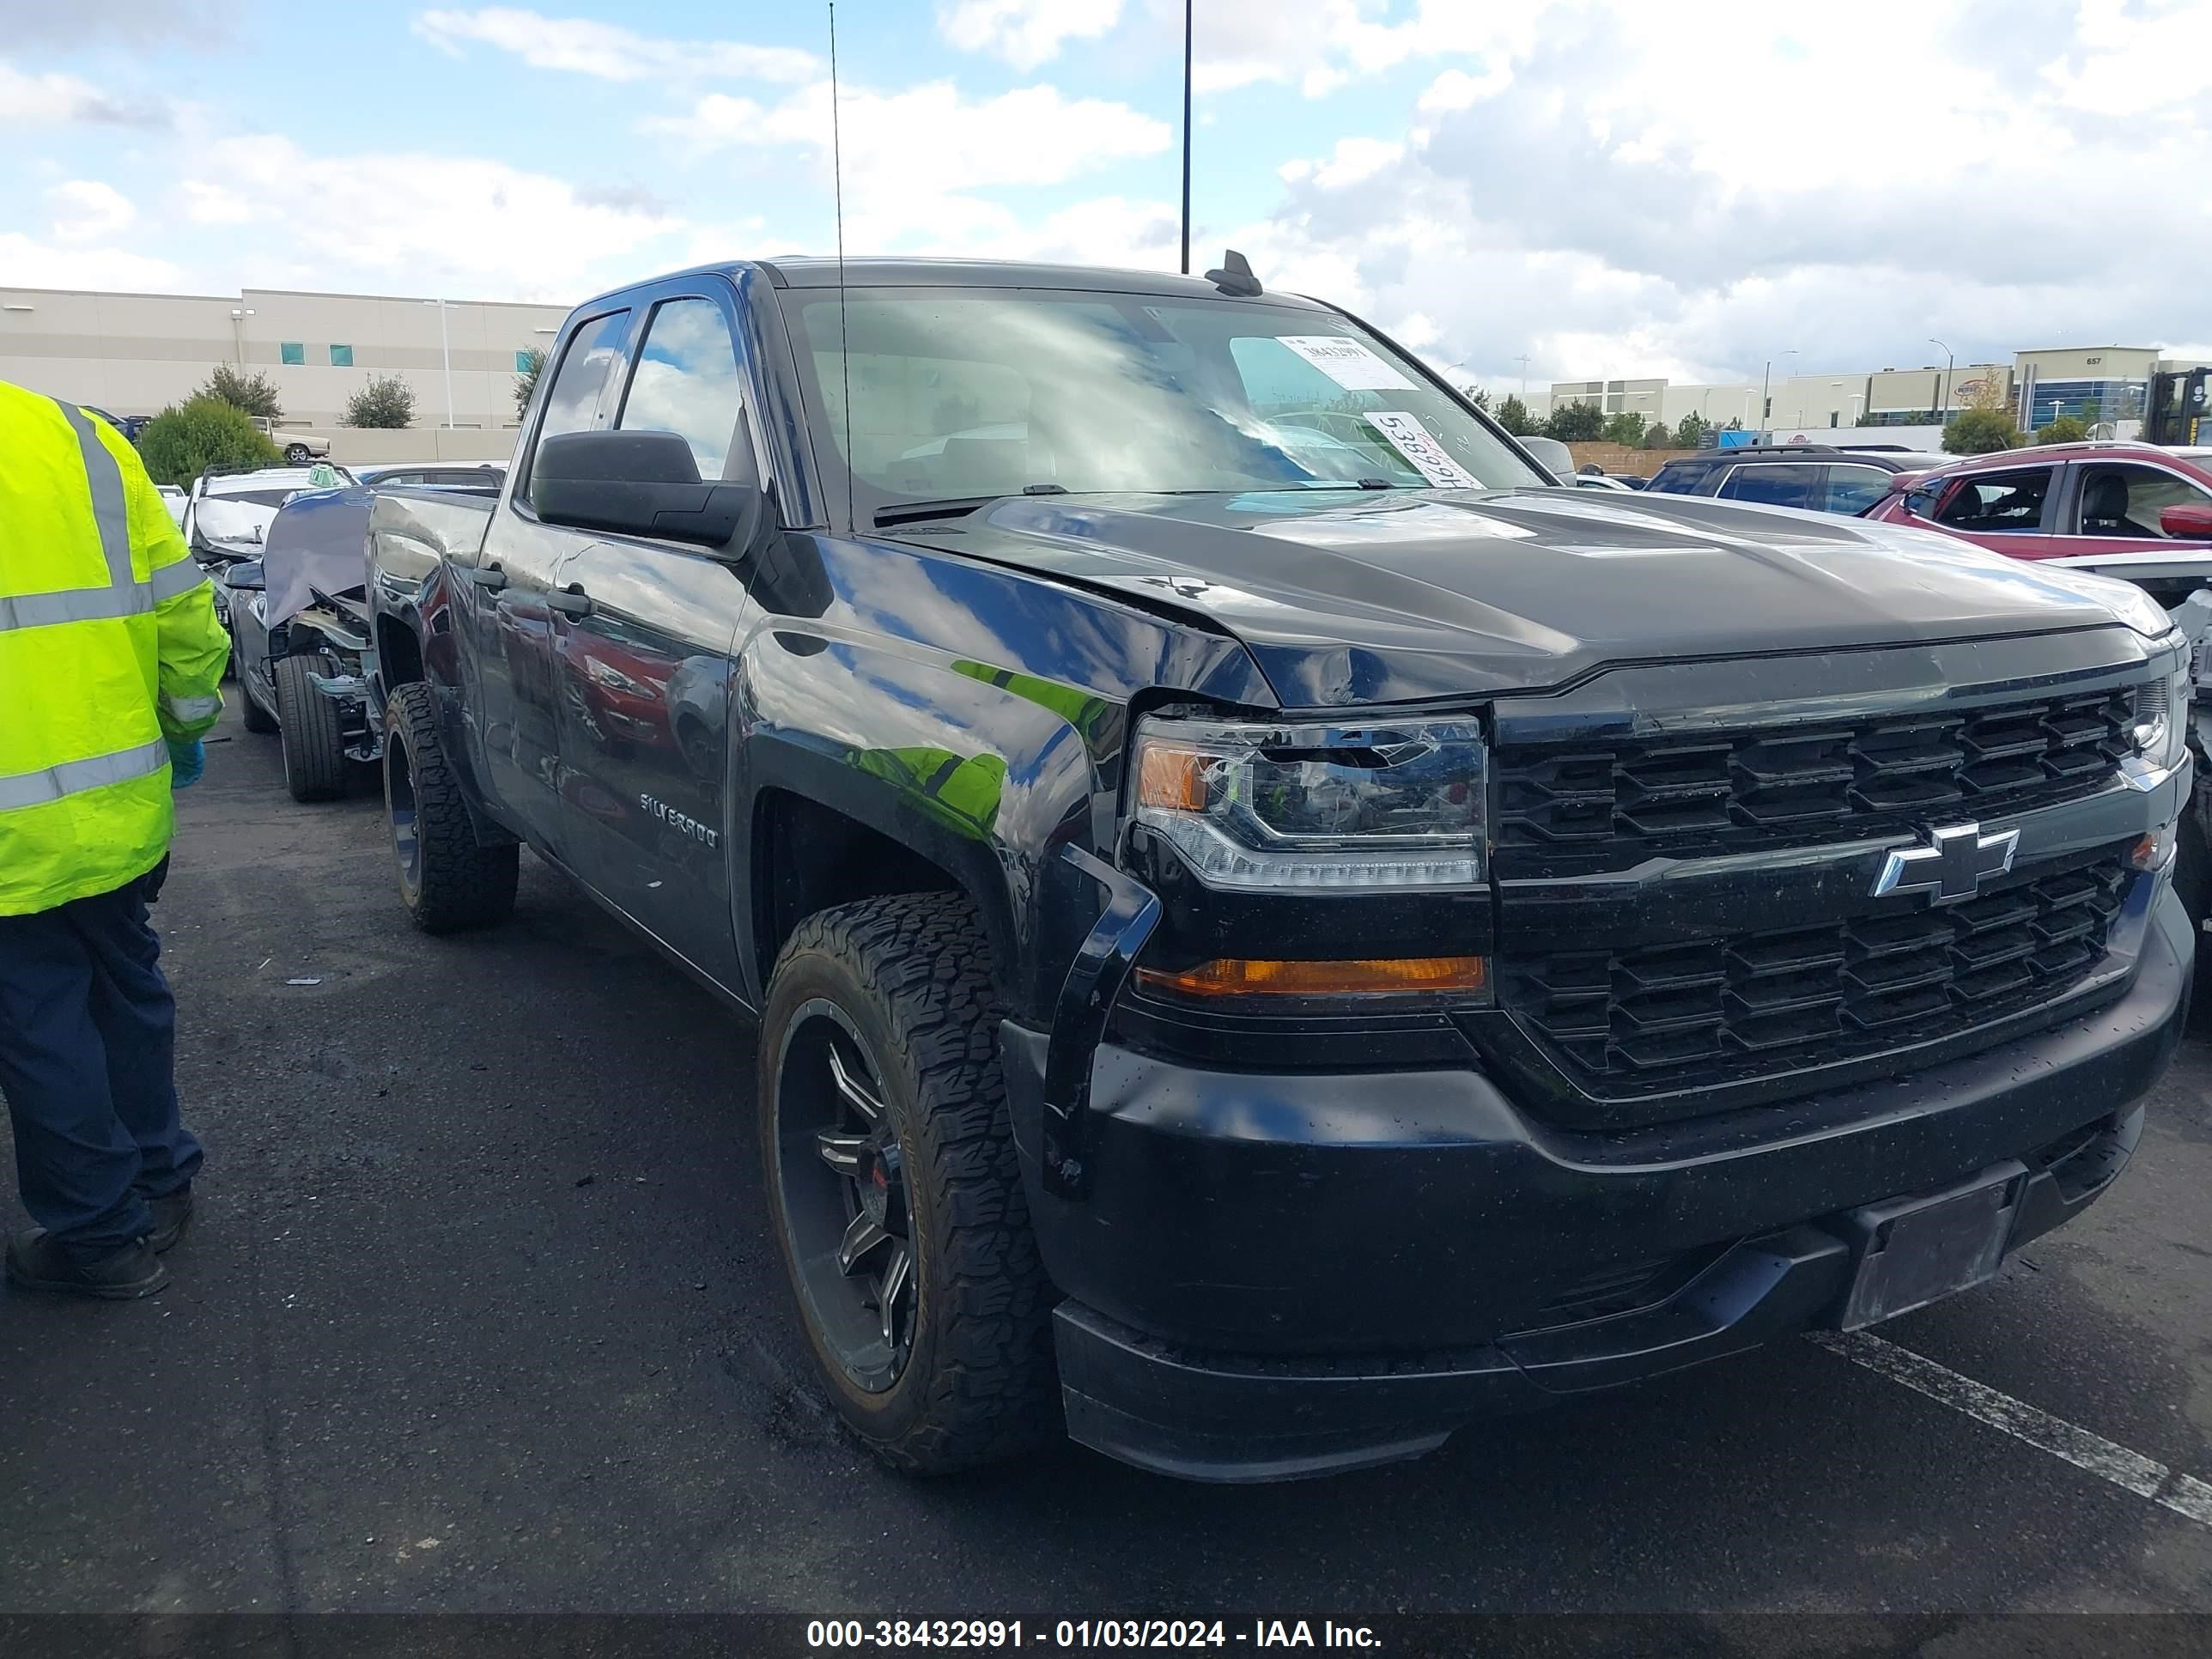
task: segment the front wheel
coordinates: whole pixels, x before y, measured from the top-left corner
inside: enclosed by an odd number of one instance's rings
[[[501,921],[513,910],[519,879],[519,848],[512,843],[486,847],[477,836],[453,768],[443,751],[431,690],[419,682],[396,687],[387,702],[384,764],[385,794],[403,902],[418,929],[438,934]]]
[[[772,1218],[811,1349],[842,1417],[882,1461],[908,1474],[939,1474],[1001,1459],[1048,1441],[1060,1428],[1049,1318],[1054,1297],[1030,1231],[998,1058],[988,948],[971,905],[956,895],[928,893],[883,896],[820,913],[802,922],[778,958],[760,1039],[757,1095]]]
[[[288,788],[295,799],[305,803],[338,799],[344,792],[346,754],[337,703],[318,690],[313,680],[311,659],[287,656],[274,663],[273,678],[284,773]]]

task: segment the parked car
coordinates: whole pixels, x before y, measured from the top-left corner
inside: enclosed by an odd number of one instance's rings
[[[1976,1283],[2116,1178],[2180,1033],[2193,957],[2165,871],[2191,769],[2177,725],[2185,652],[2166,616],[2128,586],[2014,564],[1886,524],[1668,495],[1572,499],[1419,361],[1329,306],[1263,289],[1234,256],[1207,279],[957,261],[791,259],[692,270],[592,299],[563,325],[502,492],[372,491],[369,667],[399,896],[416,927],[438,933],[507,916],[526,842],[759,1026],[754,1086],[768,1212],[823,1389],[856,1434],[895,1468],[936,1472],[1010,1455],[1059,1432],[1149,1469],[1229,1480],[1315,1474],[1418,1455],[1480,1413],[1574,1396],[1818,1326],[1856,1328]],[[620,1078],[634,1136],[653,1136],[651,1091]]]
[[[1939,463],[1942,458],[1908,451],[1793,444],[1717,449],[1669,460],[1662,466],[1647,486],[1650,493],[1705,495],[1728,500],[1856,515],[1881,500],[1898,477]]]
[[[269,526],[261,558],[227,572],[234,623],[234,657],[247,731],[279,735],[288,790],[302,803],[335,799],[344,793],[348,762],[374,763],[382,753],[380,726],[369,715],[363,664],[369,641],[364,552],[372,489],[359,485],[297,493],[289,499]]]
[[[252,423],[257,430],[276,445],[286,463],[297,465],[319,458],[327,458],[331,453],[331,441],[328,435],[301,428],[283,425],[269,417],[252,416]]]
[[[2139,444],[2105,442],[2045,446],[1972,457],[1897,482],[1868,513],[1871,519],[1937,529],[2008,556],[2088,568],[2138,580],[2166,605],[2176,604],[2212,573],[2212,465],[2182,452]]]
[[[195,480],[187,493],[179,525],[191,556],[212,577],[218,618],[231,629],[230,591],[222,574],[229,565],[261,557],[267,527],[284,501],[301,489],[353,482],[349,472],[325,465],[319,468],[209,467]],[[229,672],[235,672],[236,653],[234,647]]]

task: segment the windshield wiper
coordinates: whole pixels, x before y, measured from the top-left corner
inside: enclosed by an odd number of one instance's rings
[[[900,503],[876,512],[872,521],[878,527],[936,519],[964,516],[1005,497],[1003,494]],[[1070,493],[1065,486],[1054,483],[1038,483],[1024,485],[1018,493],[1029,496],[1065,495]]]

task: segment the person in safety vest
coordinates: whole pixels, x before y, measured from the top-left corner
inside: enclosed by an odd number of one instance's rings
[[[229,648],[208,585],[131,444],[99,416],[0,381],[0,1085],[12,1119],[21,1197],[38,1226],[9,1241],[5,1278],[15,1286],[123,1299],[152,1294],[168,1282],[160,1256],[184,1231],[203,1150],[180,1121],[173,1076],[174,1007],[147,912],[165,874],[173,826],[173,792],[198,780],[204,763],[200,738],[222,713],[218,684]]]

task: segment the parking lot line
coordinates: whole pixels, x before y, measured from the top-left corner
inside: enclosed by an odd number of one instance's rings
[[[1816,1332],[1808,1334],[1810,1340],[1832,1352],[2198,1523],[2212,1527],[2212,1485],[2190,1476],[1864,1331],[1850,1333]]]

